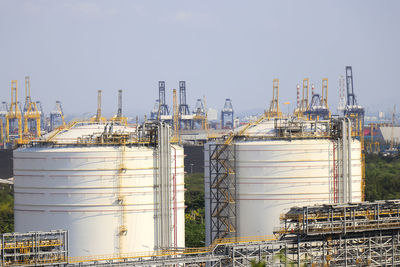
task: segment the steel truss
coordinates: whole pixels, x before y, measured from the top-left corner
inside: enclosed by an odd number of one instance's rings
[[[64,230],[56,230],[58,231],[44,232],[14,233],[7,233],[0,235],[0,246],[1,266],[64,266],[68,260],[68,232]]]
[[[236,237],[237,222],[236,191],[235,160],[234,146],[226,144],[211,144],[210,147],[210,212],[210,232],[211,242],[217,239],[221,238]]]
[[[313,266],[398,266],[400,263],[400,230],[395,230],[391,231],[374,231],[370,232],[353,234],[332,236],[324,236],[322,240],[302,240],[288,247],[287,256],[288,254],[288,262],[294,263],[298,265]]]

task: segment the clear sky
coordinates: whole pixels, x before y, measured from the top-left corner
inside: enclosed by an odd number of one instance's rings
[[[166,80],[168,102],[172,104],[172,88],[178,88],[178,80],[186,80],[188,104],[193,108],[197,99],[206,96],[208,106],[221,109],[225,98],[231,98],[236,111],[268,108],[272,95],[272,78],[280,78],[280,103],[290,101],[293,105],[296,100],[296,85],[306,76],[316,85],[319,93],[322,78],[329,78],[329,104],[336,110],[338,98],[338,77],[345,74],[345,65],[353,65],[354,86],[358,101],[370,111],[391,109],[400,97],[400,1],[339,0],[285,1],[182,0],[154,1],[115,0],[111,1],[95,0],[68,1],[40,0],[31,1],[15,0],[0,0],[0,101],[10,101],[10,81],[16,78],[19,82],[20,102],[24,99],[24,75],[31,76],[31,97],[43,103],[45,112],[49,112],[54,106],[56,100],[61,100],[66,113],[95,113],[97,90],[103,90],[103,112],[110,114],[116,111],[118,89],[124,89],[124,113],[131,116],[149,113],[158,94],[158,80]]]

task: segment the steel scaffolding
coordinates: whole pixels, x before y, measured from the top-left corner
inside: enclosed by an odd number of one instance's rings
[[[211,144],[210,147],[210,195],[210,232],[211,242],[218,238],[235,237],[236,233],[237,220],[236,216],[237,212],[236,201],[236,188],[235,165],[235,154],[233,150],[234,146],[227,144]]]
[[[1,266],[63,266],[67,263],[68,257],[68,233],[64,230],[56,230],[58,231],[44,232],[14,233],[8,233],[0,235],[1,241]]]

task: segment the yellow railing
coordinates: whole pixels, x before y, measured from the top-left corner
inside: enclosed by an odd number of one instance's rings
[[[185,255],[194,254],[202,254],[211,252],[216,246],[225,244],[246,243],[253,242],[272,241],[277,239],[273,236],[269,235],[267,236],[238,237],[219,239],[215,240],[210,247],[188,248],[153,251],[143,252],[127,253],[117,254],[99,255],[95,255],[76,257],[69,257],[69,263],[91,262],[94,261],[119,260],[127,259],[144,258],[154,257],[173,256]]]
[[[24,248],[41,247],[59,246],[63,245],[63,242],[60,240],[49,240],[47,241],[41,241],[36,243],[36,242],[29,241],[15,242],[4,242],[4,247],[1,246],[1,243],[0,245],[0,249],[20,249]]]

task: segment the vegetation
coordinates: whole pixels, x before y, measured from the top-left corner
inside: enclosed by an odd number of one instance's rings
[[[14,227],[13,200],[13,192],[12,188],[8,186],[4,186],[3,188],[0,188],[0,233],[12,232],[14,231]]]
[[[260,261],[252,260],[249,262],[251,263],[251,267],[264,267],[266,266],[266,262],[264,260]]]
[[[366,155],[366,188],[365,192],[367,201],[380,200],[396,199],[400,199],[400,156],[390,157],[384,157],[373,154],[374,155]]]
[[[205,226],[204,219],[205,215],[204,204],[204,175],[201,173],[196,173],[192,174],[185,174],[185,203],[186,207],[185,214],[185,243],[187,247],[205,247]]]

